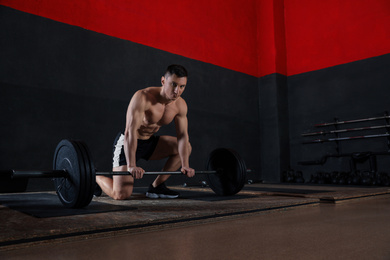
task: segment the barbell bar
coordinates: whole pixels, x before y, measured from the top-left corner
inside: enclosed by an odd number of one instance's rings
[[[53,178],[55,189],[60,200],[65,207],[72,208],[82,208],[88,206],[92,199],[96,183],[96,176],[131,175],[131,173],[126,171],[112,172],[100,172],[95,169],[90,152],[86,144],[82,141],[69,140],[63,139],[57,146],[54,154],[53,165],[53,170],[47,171],[41,171],[33,170],[29,171],[9,170],[0,171],[2,178],[8,179],[43,178]],[[218,195],[223,195],[225,196],[237,194],[244,186],[246,179],[246,173],[251,171],[246,169],[245,162],[236,151],[226,148],[218,148],[210,153],[207,163],[207,170],[199,171],[195,171],[195,174],[206,174],[207,176],[210,188]],[[182,175],[183,173],[179,171],[160,172],[156,171],[144,172],[144,175]]]
[[[151,171],[147,172],[144,172],[144,175],[182,175],[184,174],[180,171]],[[96,175],[99,176],[104,176],[123,175],[132,175],[130,172],[126,171],[116,171],[114,172],[96,172]],[[217,174],[218,172],[218,170],[202,171],[197,171],[196,169],[195,174]],[[250,172],[250,170],[247,170],[247,172]]]
[[[346,124],[364,122],[368,121],[383,120],[381,119],[389,120],[390,118],[390,117],[387,112],[386,112],[384,116],[374,117],[369,118],[357,119],[351,120],[339,121],[324,123],[315,124],[314,126],[317,127],[323,127],[335,125]]]
[[[335,138],[321,139],[317,139],[303,142],[303,144],[318,143],[328,142],[337,141],[353,140],[358,139],[376,138],[381,137],[389,137],[390,135],[390,134],[386,133],[384,134],[380,134],[366,135],[360,136],[342,137]]]
[[[377,125],[379,126],[374,126],[360,127],[356,128],[342,129],[327,131],[323,131],[306,133],[300,134],[303,136],[309,136],[320,135],[333,134],[349,132],[354,131],[358,131],[369,130],[386,128],[390,128],[390,125]]]
[[[3,176],[8,175],[10,179],[27,178],[55,178],[66,177],[68,176],[68,172],[64,170],[49,170],[45,171],[31,170],[26,171],[22,170],[2,170],[4,171],[0,171],[0,174]]]
[[[4,170],[0,172],[0,174],[5,175],[9,175],[11,179],[24,178],[66,178],[69,174],[67,170],[48,170],[44,171],[32,170]],[[183,175],[183,173],[179,171],[152,171],[148,172],[144,172],[144,175]],[[122,176],[129,175],[133,175],[127,171],[103,172],[99,172],[95,172],[95,176],[107,176],[122,175]],[[211,170],[209,171],[195,171],[195,174],[217,174],[219,170]],[[247,172],[251,172],[251,170],[247,169]]]

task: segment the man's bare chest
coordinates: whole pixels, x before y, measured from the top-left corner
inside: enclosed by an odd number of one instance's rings
[[[172,106],[168,106],[160,105],[158,106],[154,106],[150,107],[147,111],[145,111],[144,123],[148,125],[158,125],[160,126],[169,124],[174,118],[177,114],[177,109]]]

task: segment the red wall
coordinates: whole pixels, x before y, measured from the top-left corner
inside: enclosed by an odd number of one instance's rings
[[[286,39],[287,61],[287,74],[292,75],[342,64],[390,53],[390,0],[323,0],[319,1],[307,0],[284,0],[285,4],[285,23]]]
[[[145,45],[187,57],[259,77],[277,72],[284,75],[292,75],[328,67],[390,53],[390,0],[328,0],[324,1],[302,0],[186,0],[173,0],[169,2],[154,0],[137,1],[119,0],[114,1],[100,0],[81,1],[77,0],[0,0],[0,4],[30,13]]]
[[[258,30],[257,34],[258,60],[259,67],[257,76],[262,76],[274,73],[276,72],[287,76],[286,57],[286,52],[284,24],[284,0],[259,0],[257,3],[257,12]]]
[[[255,0],[195,0],[191,1],[175,0],[168,1],[152,0],[137,1],[121,0],[110,1],[106,0],[21,0],[0,0],[2,4],[19,10],[73,25],[145,45],[194,59],[253,75],[257,74],[256,17]]]

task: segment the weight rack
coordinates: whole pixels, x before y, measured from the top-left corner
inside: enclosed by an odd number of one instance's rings
[[[370,168],[371,172],[377,172],[377,155],[390,155],[390,118],[389,114],[386,110],[382,116],[365,118],[341,121],[336,117],[333,122],[320,123],[313,126],[316,128],[321,128],[326,130],[307,132],[301,134],[304,139],[303,144],[322,144],[326,142],[334,142],[336,153],[325,155],[318,160],[312,161],[302,161],[298,163],[301,165],[321,165],[325,164],[328,158],[350,157],[350,164],[351,172],[356,172],[356,164],[365,161],[369,160]],[[362,139],[369,139],[371,138],[385,138],[387,147],[387,151],[379,151],[375,152],[361,151],[350,153],[341,153],[340,142],[347,141],[352,141]],[[379,122],[384,120],[384,124],[374,125],[368,125],[349,128],[343,126],[352,125],[358,123]],[[365,131],[367,133],[359,135],[353,134],[349,136],[340,136],[344,133],[349,133],[362,132]],[[385,130],[381,133],[369,133],[371,130]],[[314,136],[322,136],[319,138],[313,139]],[[331,135],[328,139],[325,137]],[[331,129],[328,127],[334,127]]]

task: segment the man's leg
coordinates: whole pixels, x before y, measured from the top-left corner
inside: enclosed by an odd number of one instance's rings
[[[178,152],[177,138],[172,136],[160,136],[159,140],[155,149],[149,160],[158,160],[168,158],[168,159],[163,168],[162,171],[177,171],[181,166],[181,161],[180,156]],[[158,175],[152,185],[154,188],[161,184],[165,182],[171,175]]]
[[[131,195],[133,190],[134,178],[130,175],[125,176],[121,175],[113,175],[112,178],[104,176],[96,176],[96,182],[100,187],[106,194],[114,199],[119,200],[128,199]],[[127,171],[126,161],[123,148],[124,140],[124,134],[119,132],[114,141],[113,160],[113,172],[118,171]]]
[[[132,194],[134,182],[134,178],[130,175],[122,176],[124,175],[114,175],[112,179],[108,177],[104,176],[96,176],[96,182],[106,194],[116,200],[123,200],[129,198]],[[127,166],[113,167],[113,172],[118,171],[127,171]]]

